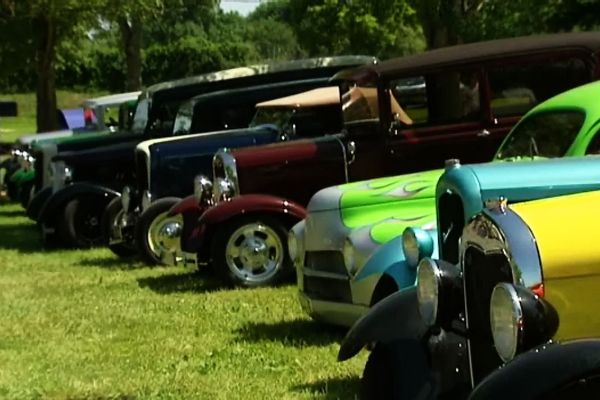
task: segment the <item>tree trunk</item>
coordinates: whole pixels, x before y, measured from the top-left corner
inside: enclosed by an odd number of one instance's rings
[[[141,48],[142,46],[142,24],[140,18],[135,15],[129,18],[125,17],[119,18],[118,24],[120,29],[121,39],[126,61],[126,89],[130,91],[140,90],[142,82],[141,76],[142,66]]]
[[[427,43],[428,49],[432,49],[454,45],[461,43],[460,32],[460,26],[462,17],[462,5],[461,0],[419,0],[417,8],[417,13],[420,20]]]
[[[36,109],[37,132],[43,132],[59,129],[57,114],[57,106],[55,80],[55,72],[54,68],[56,40],[56,27],[54,21],[45,15],[39,15],[32,19],[33,27],[33,33],[36,44],[36,57],[37,89],[36,96],[37,100]]]

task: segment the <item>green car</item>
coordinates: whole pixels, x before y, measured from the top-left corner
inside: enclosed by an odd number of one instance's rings
[[[14,200],[19,200],[24,208],[28,204],[33,188],[35,177],[35,172],[33,166],[35,159],[32,154],[34,150],[44,145],[57,144],[66,141],[85,141],[93,137],[102,136],[121,130],[126,130],[130,124],[140,91],[109,95],[86,100],[82,104],[85,123],[84,127],[71,130],[63,130],[26,135],[20,137],[11,151],[11,158],[3,163],[5,170],[5,184],[8,190],[9,197]]]
[[[376,302],[400,289],[414,286],[416,261],[424,255],[437,255],[437,228],[435,202],[437,180],[444,170],[431,171],[352,183],[323,189],[313,196],[307,208],[307,218],[292,228],[288,243],[297,271],[301,303],[305,311],[315,319],[328,323],[350,326]],[[600,153],[600,105],[597,100],[600,95],[600,82],[595,82],[567,91],[540,104],[528,112],[509,134],[494,157],[494,161],[520,161]],[[421,228],[412,230],[414,235],[406,243],[410,248],[403,251],[402,234],[407,227]]]

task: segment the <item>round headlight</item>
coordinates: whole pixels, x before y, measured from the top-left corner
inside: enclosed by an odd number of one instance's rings
[[[516,355],[518,346],[520,339],[520,332],[523,325],[523,314],[517,293],[512,285],[505,283],[499,283],[493,290],[490,301],[490,320],[493,337],[496,350],[501,359],[505,362],[511,360]]]
[[[424,258],[418,265],[417,278],[417,294],[419,310],[422,318],[426,325],[431,326],[435,324],[437,318],[438,308],[438,300],[441,274],[437,266],[434,261],[428,258]]]
[[[421,259],[425,257],[430,257],[433,253],[434,245],[432,236],[425,230],[417,228],[406,228],[402,235],[402,241],[403,251],[407,264],[411,267],[416,267]]]
[[[288,233],[288,249],[291,260],[295,262],[299,254],[298,249],[298,240],[295,234],[291,229]]]
[[[126,212],[130,211],[129,210],[130,203],[131,199],[131,189],[129,186],[125,186],[122,191],[121,195],[121,199],[122,209]]]
[[[210,179],[204,175],[197,175],[194,179],[194,195],[199,204],[209,204],[212,200],[213,185]]]
[[[216,200],[220,202],[227,201],[231,200],[235,195],[235,186],[233,182],[226,178],[218,178],[215,183],[217,187],[215,188],[217,195]]]
[[[355,251],[354,246],[351,240],[347,238],[344,243],[343,249],[343,253],[344,263],[346,268],[350,273],[354,273],[355,263]]]

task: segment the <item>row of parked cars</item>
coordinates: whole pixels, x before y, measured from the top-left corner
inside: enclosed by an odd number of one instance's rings
[[[117,257],[141,256],[150,264],[181,264],[212,268],[225,284],[246,287],[273,285],[297,276],[301,307],[315,320],[351,328],[340,347],[339,360],[349,359],[367,346],[371,351],[362,379],[363,398],[502,398],[571,397],[598,390],[600,341],[594,340],[600,330],[600,320],[592,316],[600,253],[588,228],[599,190],[600,152],[600,83],[589,83],[600,77],[600,33],[576,33],[502,40],[451,47],[381,62],[369,56],[332,57],[233,69],[151,86],[138,95],[133,113],[130,99],[123,101],[119,130],[56,138],[37,137],[13,152],[21,173],[30,173],[30,195],[24,201],[29,216],[39,224],[45,244],[85,247],[106,244]]]

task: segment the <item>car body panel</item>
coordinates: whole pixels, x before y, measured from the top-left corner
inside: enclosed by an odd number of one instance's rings
[[[517,204],[511,207],[528,226],[534,236],[543,272],[545,299],[555,307],[560,317],[559,329],[554,338],[559,339],[574,339],[600,335],[600,320],[589,317],[590,311],[594,309],[597,302],[597,294],[600,287],[600,249],[597,245],[597,236],[594,228],[600,221],[600,212],[597,205],[600,200],[600,192],[597,191]]]

